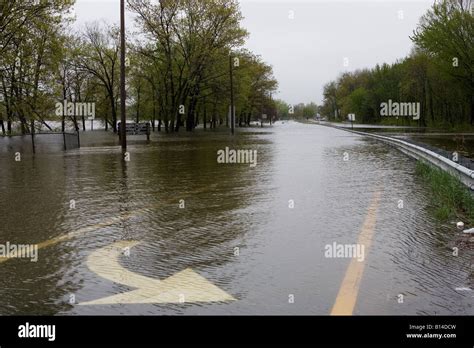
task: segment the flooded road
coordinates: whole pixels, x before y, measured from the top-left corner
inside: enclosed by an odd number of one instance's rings
[[[122,161],[120,149],[115,146],[86,147],[65,152],[25,154],[15,162],[15,144],[0,153],[0,243],[38,244],[38,260],[20,259],[0,260],[0,314],[330,314],[336,301],[355,300],[355,307],[347,309],[353,314],[474,314],[474,292],[460,289],[472,286],[471,250],[452,225],[442,225],[432,214],[428,185],[415,175],[415,161],[386,145],[364,137],[328,127],[284,122],[268,128],[239,129],[234,139],[222,132],[200,132],[161,137],[149,143],[129,146],[130,162]],[[217,152],[226,148],[258,151],[257,165],[217,163]],[[328,256],[327,249],[335,245],[351,245],[360,241],[367,247],[359,259]],[[349,294],[339,290],[350,285],[357,284]],[[351,263],[357,272],[347,276]],[[459,256],[453,256],[453,247],[459,247]]]

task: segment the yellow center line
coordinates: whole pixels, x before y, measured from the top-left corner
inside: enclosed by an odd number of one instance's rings
[[[138,216],[142,214],[147,210],[151,208],[155,208],[165,204],[176,200],[176,198],[174,197],[169,199],[162,201],[156,204],[149,205],[133,211],[125,213],[120,216],[110,217],[106,219],[99,223],[89,226],[81,228],[77,230],[36,244],[38,249],[39,250],[48,247],[84,234],[101,228],[111,226],[121,221],[126,218],[133,216]],[[212,185],[201,187],[185,194],[187,196],[201,192],[199,191],[204,191],[210,187],[208,186],[216,186],[216,184],[212,184]],[[16,257],[16,253],[11,252],[9,257],[0,257],[0,264]]]
[[[356,303],[362,277],[364,271],[366,256],[362,262],[356,258],[352,258],[346,272],[331,312],[331,315],[352,315]],[[364,245],[365,253],[367,255],[371,244],[376,222],[376,214],[382,192],[378,191],[373,194],[371,203],[369,207],[368,212],[359,235],[358,242],[359,245]]]

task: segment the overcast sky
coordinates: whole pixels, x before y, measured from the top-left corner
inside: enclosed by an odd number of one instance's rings
[[[240,0],[241,10],[245,18],[242,24],[250,33],[246,46],[253,52],[262,56],[265,61],[273,66],[275,75],[279,82],[279,93],[275,96],[293,104],[313,101],[321,104],[323,85],[343,72],[374,66],[378,63],[392,63],[408,54],[413,46],[409,37],[415,29],[420,17],[432,6],[434,0],[413,0],[395,1],[375,0],[369,1],[343,0]],[[105,19],[109,22],[119,23],[119,0],[76,0],[75,11],[78,25],[98,19]],[[130,13],[127,20],[129,24],[134,24]]]

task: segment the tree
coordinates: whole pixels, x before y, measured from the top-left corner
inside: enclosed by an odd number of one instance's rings
[[[415,44],[427,53],[438,67],[458,81],[466,88],[467,97],[470,97],[470,106],[471,112],[470,123],[474,125],[474,17],[472,11],[473,5],[472,0],[443,0],[445,1],[436,2],[431,9],[422,18],[412,37]]]
[[[0,115],[5,113],[7,117],[7,129],[10,134],[12,130],[12,123],[16,118],[20,121],[22,134],[26,133],[29,129],[27,118],[38,119],[47,126],[44,117],[52,107],[55,82],[52,72],[56,69],[62,54],[64,23],[68,21],[66,15],[73,1],[63,0],[26,2],[13,0],[0,2],[0,95],[2,96],[0,106]],[[0,122],[4,133],[3,117],[0,117]]]
[[[86,73],[97,81],[99,86],[103,89],[108,100],[111,114],[111,122],[105,115],[105,127],[107,131],[109,122],[115,134],[117,131],[117,108],[119,96],[119,53],[120,45],[118,28],[114,26],[106,29],[97,22],[87,24],[81,38],[81,50],[76,63],[79,71]]]

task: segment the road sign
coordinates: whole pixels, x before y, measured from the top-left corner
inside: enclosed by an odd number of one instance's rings
[[[351,113],[352,114],[348,114],[348,117],[349,121],[353,122],[354,120],[355,122],[355,114]]]
[[[87,262],[89,269],[98,275],[115,283],[121,284],[137,289],[87,302],[78,303],[81,305],[95,305],[145,303],[185,303],[208,302],[217,302],[232,301],[236,299],[189,268],[179,272],[163,280],[160,280],[148,277],[129,271],[119,264],[119,258],[123,253],[140,243],[136,241],[119,241],[110,245],[95,251],[88,257]]]

